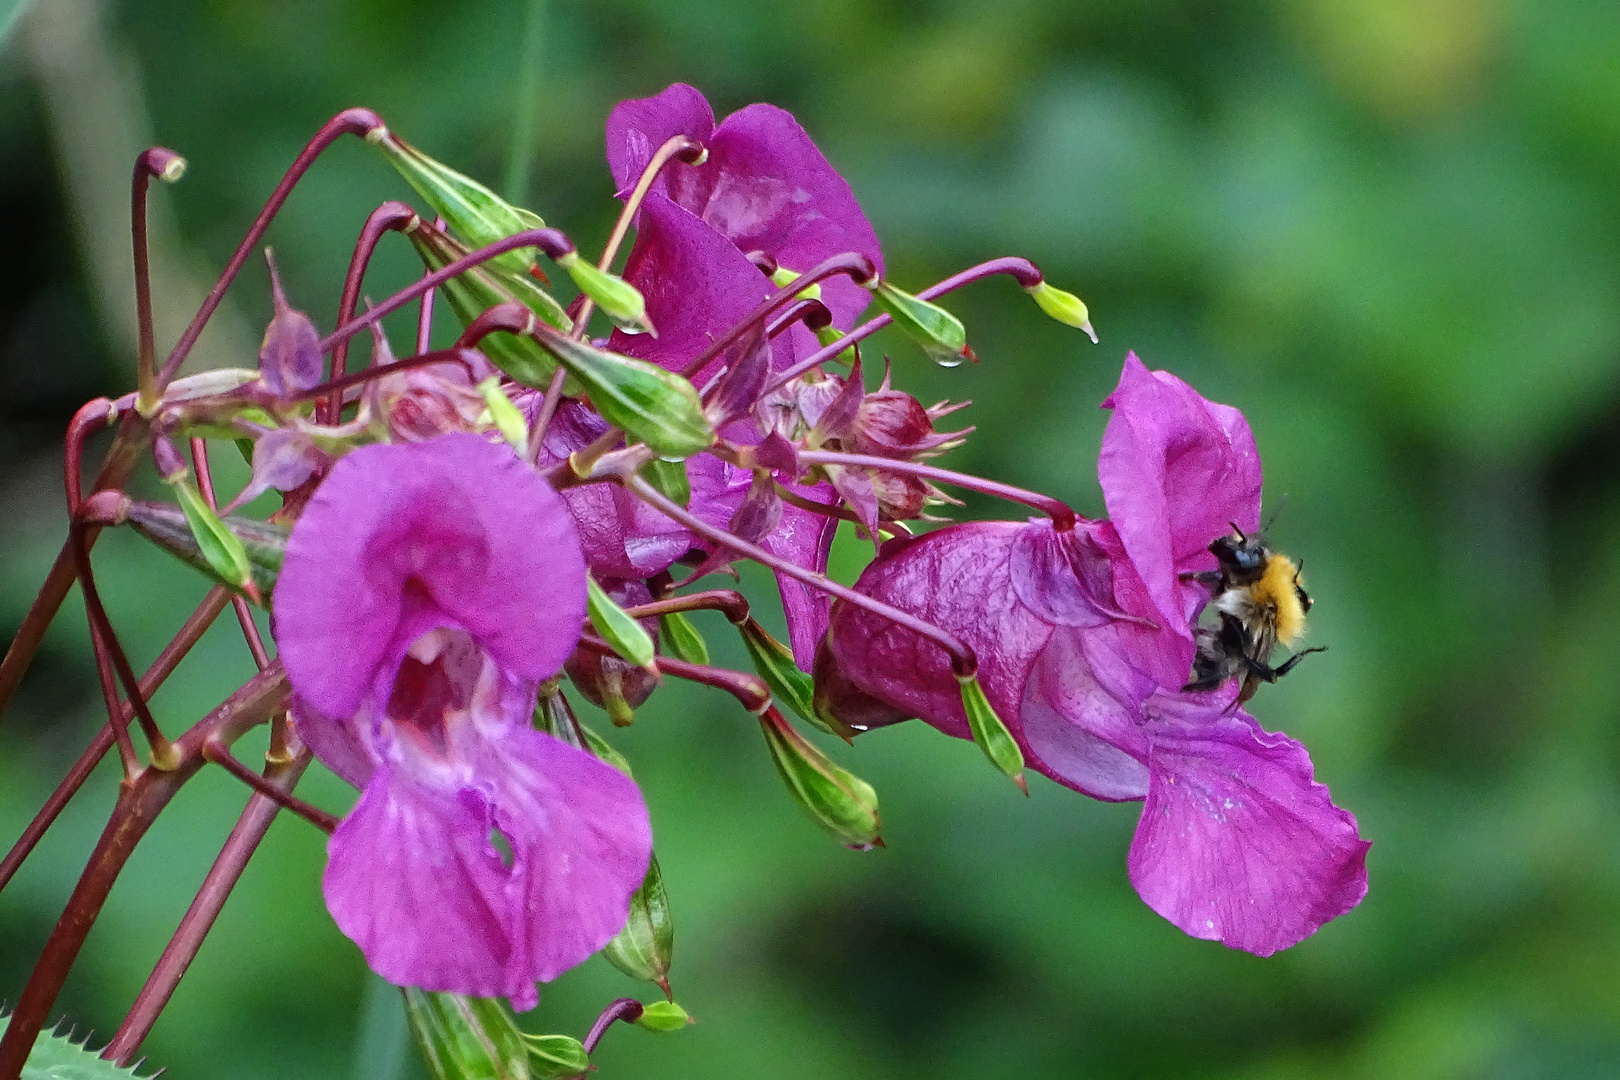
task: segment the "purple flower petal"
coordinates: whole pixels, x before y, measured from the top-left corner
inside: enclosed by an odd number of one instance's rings
[[[629,194],[659,147],[676,135],[684,135],[707,145],[714,135],[714,119],[711,107],[699,91],[685,83],[676,83],[653,97],[621,101],[610,113],[606,127],[606,150],[609,165],[620,199]],[[679,163],[671,163],[655,182],[652,190],[662,192],[665,186],[664,175]]]
[[[437,625],[466,629],[505,671],[536,681],[557,672],[577,641],[585,610],[585,566],[574,524],[558,494],[509,450],[469,434],[450,434],[418,445],[366,445],[341,459],[310,500],[292,534],[273,599],[277,642],[295,690],[315,709],[328,717],[353,717],[382,665],[399,657],[417,635]]]
[[[1365,854],[1370,844],[1360,838],[1354,816],[1332,804],[1328,789],[1315,781],[1306,748],[1284,735],[1265,732],[1245,711],[1226,712],[1220,696],[1160,694],[1147,703],[1151,783],[1129,859],[1130,878],[1146,903],[1188,934],[1264,956],[1294,944],[1359,903],[1366,891]]]
[[[342,779],[357,789],[364,788],[370,781],[376,769],[374,758],[358,735],[353,724],[337,722],[323,716],[295,695],[291,700],[289,709],[295,732],[321,762]]]
[[[1258,529],[1261,482],[1260,460],[1249,427],[1236,410],[1206,400],[1172,374],[1148,371],[1133,354],[1128,355],[1118,388],[1103,404],[1114,411],[1105,432],[1098,471],[1110,518],[1168,628],[1187,635],[1186,616],[1192,592],[1177,579],[1181,571],[1214,567],[1206,545],[1230,531],[1230,521],[1246,531]]]
[[[1079,641],[1085,631],[1064,627],[1058,629],[1031,669],[1021,705],[1020,722],[1022,735],[1032,756],[1030,766],[1057,781],[1094,798],[1110,801],[1141,799],[1148,793],[1149,772],[1139,759],[1146,756],[1146,739],[1135,721],[1135,712],[1106,690],[1086,660]]]
[[[479,996],[506,996],[521,1011],[536,1004],[535,980],[548,981],[601,948],[624,925],[630,896],[643,880],[652,846],[645,808],[634,782],[588,755],[520,725],[507,730],[479,765],[479,784],[444,791],[391,767],[379,767],[355,808],[331,837],[323,894],[339,928],[359,945],[372,969],[393,983]],[[497,830],[511,847],[509,865],[491,841]]]

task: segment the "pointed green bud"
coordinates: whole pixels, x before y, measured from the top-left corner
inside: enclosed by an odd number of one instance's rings
[[[876,795],[871,786],[839,766],[793,728],[773,706],[760,717],[761,727],[774,762],[790,792],[809,816],[846,846],[860,850],[882,845]]]
[[[491,422],[520,457],[526,457],[528,429],[523,416],[501,387],[499,376],[491,376],[477,385],[477,389],[484,398],[490,414]]]
[[[564,255],[555,260],[556,264],[566,270],[583,293],[620,329],[632,334],[648,333],[656,337],[656,331],[646,314],[645,300],[639,290],[622,278],[593,266],[575,251]]]
[[[651,860],[643,885],[632,895],[628,919],[622,931],[603,948],[604,955],[616,967],[628,976],[659,985],[667,996],[671,994],[668,979],[672,958],[674,930],[668,898],[655,855]]]
[[[540,1078],[571,1078],[583,1076],[590,1070],[588,1054],[579,1040],[563,1035],[526,1035],[525,1039],[528,1049],[529,1076]]]
[[[871,287],[875,303],[903,330],[922,346],[925,352],[941,366],[955,367],[973,355],[967,345],[965,329],[961,321],[943,308],[905,292],[880,279]]]
[[[526,273],[506,274],[486,263],[445,282],[441,289],[458,321],[465,328],[487,309],[509,302],[521,303],[549,325],[567,333],[571,324],[560,304]],[[500,369],[524,385],[545,388],[557,366],[555,358],[530,337],[496,332],[483,338],[477,347]],[[438,270],[468,253],[467,248],[438,230],[421,226],[407,231],[420,258],[429,270]],[[580,391],[571,379],[564,392],[576,397]]]
[[[224,584],[236,587],[235,582],[222,577],[205,554],[187,515],[181,507],[164,503],[133,501],[127,507],[127,522],[134,530],[188,564]],[[231,515],[220,520],[241,546],[248,559],[255,591],[260,598],[268,598],[274,587],[282,562],[290,530],[284,526]]]
[[[661,458],[656,458],[641,468],[640,473],[653,487],[672,501],[684,507],[690,504],[690,484],[685,461],[667,461]]]
[[[635,1022],[648,1030],[660,1033],[678,1031],[695,1022],[683,1008],[671,1001],[655,1002],[645,1006],[641,1015]]]
[[[589,619],[597,632],[621,657],[657,675],[656,648],[651,637],[637,619],[631,616],[600,587],[593,577],[587,577]]]
[[[1077,296],[1052,286],[1043,281],[1026,289],[1044,313],[1058,321],[1085,332],[1095,345],[1098,339],[1090,321],[1087,307]]]
[[[378,128],[367,136],[385,155],[407,181],[457,233],[476,249],[523,231],[545,226],[538,215],[508,203],[482,184],[444,165],[394,136],[385,128]],[[518,274],[524,274],[537,263],[533,250],[525,248],[506,253],[491,261],[490,266],[498,265]]]
[[[454,993],[429,992],[413,988],[403,988],[407,1019],[434,1080],[526,1080],[530,1075],[530,1046],[506,1005],[498,999],[468,997]]]
[[[684,614],[677,612],[660,616],[661,637],[669,653],[678,659],[695,665],[708,666],[710,659],[705,640],[695,626]]]
[[[773,699],[788,706],[801,719],[850,743],[854,731],[841,723],[832,723],[818,714],[814,706],[814,687],[812,677],[797,666],[791,650],[766,632],[755,619],[751,618],[738,628],[755,669],[770,689]]]
[[[995,767],[1010,778],[1028,795],[1028,788],[1022,774],[1024,759],[1017,742],[989,702],[977,677],[959,678],[962,700],[974,740]]]
[[[632,439],[643,442],[662,458],[677,459],[688,458],[712,446],[717,437],[703,413],[699,395],[689,381],[654,364],[601,350],[537,324],[530,330],[536,340],[551,353],[578,382],[600,414]],[[545,382],[533,383],[515,372],[507,371],[518,381],[543,389]]]
[[[257,601],[262,600],[252,575],[253,567],[242,542],[224,523],[202,497],[189,475],[182,473],[165,480],[175,492],[200,553],[211,572],[218,580]]]
[[[815,331],[818,342],[824,347],[833,345],[847,336],[831,324],[820,328]],[[831,357],[832,361],[848,366],[853,365],[856,357],[856,348],[852,345]]]
[[[770,275],[771,281],[779,288],[786,287],[803,276],[799,273],[780,266]],[[796,294],[797,298],[820,300],[822,293],[819,284],[811,284]]]

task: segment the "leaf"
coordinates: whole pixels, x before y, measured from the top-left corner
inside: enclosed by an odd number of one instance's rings
[[[710,659],[704,638],[688,618],[683,613],[675,612],[660,617],[661,637],[671,655],[685,662],[706,667]]]
[[[133,1067],[125,1068],[103,1059],[86,1045],[88,1038],[75,1043],[68,1034],[41,1031],[21,1070],[21,1080],[131,1080],[140,1077]],[[11,1018],[0,1015],[0,1036],[7,1030]]]
[[[589,619],[600,635],[621,657],[656,674],[656,647],[651,637],[637,619],[631,616],[601,588],[594,578],[587,577]]]

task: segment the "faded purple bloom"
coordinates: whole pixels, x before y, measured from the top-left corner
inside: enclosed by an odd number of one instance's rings
[[[360,947],[372,969],[396,984],[482,996],[507,996],[521,1010],[536,1003],[535,986],[586,960],[620,929],[649,862],[651,838],[645,806],[635,784],[617,771],[531,727],[538,682],[556,673],[576,645],[585,613],[585,566],[573,524],[558,494],[506,449],[469,434],[453,434],[419,444],[365,446],[342,458],[312,496],[291,538],[273,602],[277,643],[293,687],[298,732],[325,762],[364,792],[331,838],[323,891],[335,921]]]
[[[882,272],[881,250],[876,237],[847,183],[832,167],[790,113],[770,104],[753,104],[729,115],[716,127],[710,106],[696,88],[678,82],[654,97],[620,102],[608,119],[606,135],[608,161],[621,195],[629,193],[655,151],[671,137],[682,134],[703,143],[709,154],[701,165],[666,164],[652,188],[744,253],[761,251],[781,267],[802,273],[829,257],[851,251],[868,256]],[[841,276],[823,283],[823,297],[837,327],[848,330],[869,301],[868,292]]]
[[[1298,742],[1265,731],[1233,702],[1233,691],[1181,694],[1194,656],[1191,625],[1208,596],[1178,575],[1212,564],[1204,548],[1235,521],[1248,527],[1257,519],[1261,473],[1251,434],[1237,411],[1205,401],[1177,378],[1143,368],[1133,354],[1109,403],[1113,409],[1099,470],[1113,521],[1085,522],[1064,533],[1047,521],[970,523],[887,544],[856,588],[948,629],[977,651],[984,692],[1022,748],[1029,766],[1071,788],[1105,801],[1147,800],[1128,863],[1132,882],[1148,904],[1189,934],[1265,955],[1293,944],[1357,904],[1365,892],[1365,850],[1352,815],[1334,806]],[[915,715],[956,737],[971,738],[954,676],[942,651],[906,630],[840,602],[817,662],[818,697],[852,722],[873,725]]]

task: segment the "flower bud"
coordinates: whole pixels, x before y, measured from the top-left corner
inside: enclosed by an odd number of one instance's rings
[[[579,1040],[563,1035],[525,1035],[528,1054],[529,1075],[536,1078],[573,1078],[585,1075],[590,1069],[588,1054]],[[504,1076],[496,1075],[489,1080],[507,1080]],[[485,1080],[482,1076],[467,1080]]]
[[[157,502],[131,501],[127,509],[127,523],[150,541],[221,583],[234,586],[235,582],[224,579],[205,555],[187,516],[181,507]],[[242,517],[228,516],[221,522],[241,545],[250,565],[249,570],[256,591],[260,597],[268,597],[274,587],[282,562],[290,530],[283,526]]]
[[[526,456],[528,429],[523,416],[503,390],[498,376],[493,375],[478,383],[476,388],[486,403],[492,424],[520,457]]]
[[[925,352],[941,366],[952,367],[959,365],[964,359],[976,359],[967,345],[964,325],[956,317],[941,307],[900,290],[886,281],[879,280],[871,286],[874,301],[897,325],[922,346]]]
[[[645,1006],[641,1014],[635,1022],[648,1030],[663,1033],[680,1030],[696,1021],[684,1009],[672,1001],[655,1002]]]
[[[277,395],[291,395],[317,386],[321,381],[324,367],[320,347],[320,336],[310,319],[302,312],[291,309],[284,292],[271,251],[267,247],[265,254],[271,277],[274,313],[260,345],[260,375],[266,387]]]
[[[760,718],[761,727],[774,762],[790,792],[809,816],[846,846],[860,851],[882,845],[876,795],[870,785],[840,767],[794,729],[774,707],[769,707]]]
[[[567,271],[580,289],[619,329],[632,334],[646,333],[656,337],[656,329],[647,317],[645,299],[636,287],[618,276],[599,269],[582,258],[574,251],[557,258],[556,263]]]
[[[1024,759],[1017,742],[989,702],[976,675],[959,679],[962,700],[974,741],[993,765],[1014,781],[1027,797],[1028,789],[1022,774]]]
[[[1060,322],[1084,331],[1095,345],[1098,339],[1090,322],[1087,307],[1077,296],[1052,286],[1043,281],[1026,288],[1043,312]]]
[[[843,722],[823,718],[814,708],[814,687],[812,678],[796,666],[791,650],[768,634],[755,619],[750,618],[738,628],[755,668],[770,690],[774,700],[787,705],[796,715],[817,727],[848,742],[853,733]]]
[[[668,997],[672,994],[667,976],[672,963],[674,928],[667,895],[655,855],[650,861],[646,878],[641,886],[631,897],[628,920],[621,932],[604,947],[603,953],[612,964],[629,977],[658,984]]]
[[[700,398],[689,381],[656,365],[595,348],[556,332],[547,326],[537,324],[530,329],[533,336],[579,382],[602,417],[664,458],[683,459],[704,451],[716,441],[715,433],[703,414]],[[544,390],[545,382],[535,383],[513,371],[507,371],[517,380]]]
[[[445,282],[441,288],[454,314],[465,329],[485,311],[503,303],[518,302],[548,324],[567,333],[572,324],[560,304],[525,273],[514,273],[487,262]],[[503,371],[525,385],[546,387],[557,364],[552,355],[527,336],[496,332],[483,338],[478,347]],[[420,223],[407,234],[427,269],[437,271],[469,253],[467,248],[439,230]]]
[[[531,1075],[529,1043],[506,1006],[498,999],[469,997],[459,994],[403,988],[407,1019],[434,1080],[526,1080]]]
[[[689,505],[691,496],[690,483],[684,461],[667,461],[661,458],[655,458],[641,468],[640,475],[650,483],[653,487],[672,501],[684,507]]]
[[[218,580],[261,604],[262,597],[253,578],[253,565],[240,538],[231,531],[202,497],[187,473],[182,472],[163,478],[175,492],[198,550],[210,573]]]
[[[377,128],[366,139],[374,143],[411,185],[456,232],[476,249],[526,230],[545,227],[543,220],[533,212],[511,205],[480,183],[446,166],[399,139],[385,128]],[[492,259],[489,265],[502,267],[514,274],[524,274],[537,263],[532,249],[520,248]]]
[[[639,665],[583,647],[578,648],[565,664],[567,674],[583,695],[594,704],[606,710],[615,726],[628,726],[633,720],[633,710],[644,702],[656,687],[658,680],[656,661],[652,659],[657,643],[656,623],[652,620],[635,620],[622,610],[621,603],[633,605],[646,602],[651,598],[644,585],[637,581],[613,581],[607,590],[601,590],[592,579],[589,602],[592,621],[604,638],[621,649],[615,638],[627,635],[631,640],[622,643],[621,655],[646,655],[652,663]],[[599,590],[612,609],[599,609],[596,596]],[[604,624],[613,625],[614,638],[601,629]],[[643,653],[643,642],[635,639],[638,632],[648,649]]]
[[[710,659],[704,638],[688,618],[682,613],[676,612],[660,616],[661,638],[670,655],[685,662],[706,667]]]

